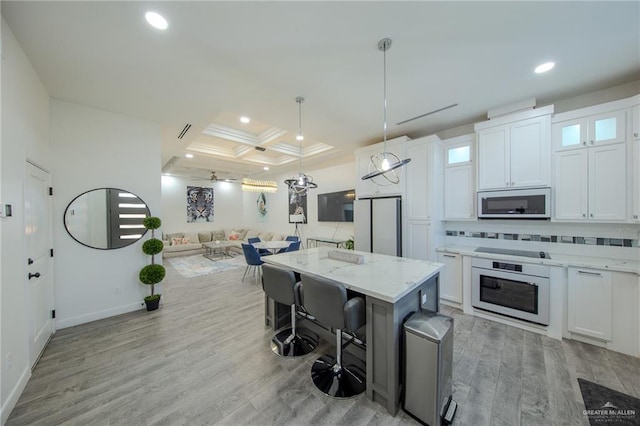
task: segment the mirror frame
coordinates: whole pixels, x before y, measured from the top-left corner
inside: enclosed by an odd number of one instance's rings
[[[118,188],[108,187],[101,187],[88,190],[76,196],[68,203],[63,215],[63,225],[67,233],[73,240],[86,247],[99,250],[113,250],[128,247],[134,244],[145,236],[148,230],[143,228],[139,239],[130,239],[129,243],[116,247],[96,247],[81,241],[72,234],[67,223],[67,213],[75,201],[89,193],[102,190],[111,190],[128,193],[134,196],[138,200],[144,203],[146,211],[145,210],[146,217],[151,217],[151,212],[146,202],[136,194],[130,191]],[[107,206],[107,217],[110,213],[109,206]]]

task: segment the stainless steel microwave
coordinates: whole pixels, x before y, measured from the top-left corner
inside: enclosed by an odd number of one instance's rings
[[[496,191],[485,191],[477,193],[478,201],[478,217],[482,219],[500,218],[517,219],[549,219],[551,216],[551,188],[535,188],[533,189],[510,190]]]

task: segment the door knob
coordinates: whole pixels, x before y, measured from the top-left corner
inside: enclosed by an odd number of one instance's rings
[[[38,278],[42,275],[38,272],[34,273],[36,274],[29,273],[28,275],[28,279],[31,279],[35,277],[36,278]]]
[[[28,265],[30,265],[34,263],[33,259],[32,258],[28,258]]]
[[[583,213],[582,216],[585,217],[586,217],[586,214]]]

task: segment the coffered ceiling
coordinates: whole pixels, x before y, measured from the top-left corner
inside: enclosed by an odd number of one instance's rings
[[[387,54],[388,136],[408,135],[413,138],[486,119],[486,111],[535,97],[540,105],[640,79],[640,2],[479,2],[268,2],[199,2],[177,1],[143,2],[32,2],[2,1],[2,14],[50,94],[55,97],[160,123],[162,131],[162,163],[166,171],[206,177],[216,170],[218,178],[265,174],[262,168],[269,165],[271,174],[299,168],[298,113],[295,96],[305,96],[301,115],[305,139],[302,145],[303,168],[323,166],[353,159],[353,149],[382,140],[383,108],[383,57],[376,44],[386,36],[394,41]],[[165,32],[152,28],[143,19],[149,9],[163,14],[170,25]],[[551,59],[557,65],[550,73],[534,75],[534,67]],[[397,123],[455,103],[456,107],[402,124]],[[241,114],[252,118],[249,124],[239,122]]]

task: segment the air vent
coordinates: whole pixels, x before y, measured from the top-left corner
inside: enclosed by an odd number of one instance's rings
[[[256,146],[255,149],[255,150],[263,152],[266,151],[266,148],[260,146]]]
[[[192,125],[187,123],[179,134],[178,137],[178,139],[182,139],[192,126]]]

